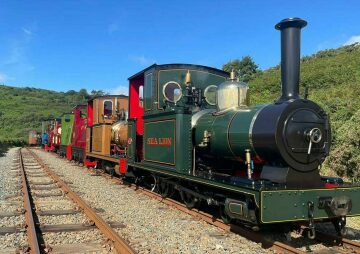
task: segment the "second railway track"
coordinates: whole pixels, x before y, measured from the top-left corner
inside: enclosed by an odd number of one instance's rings
[[[101,218],[98,211],[89,207],[69,186],[69,182],[62,181],[60,177],[53,172],[48,168],[42,166],[39,158],[31,152],[26,149],[19,149],[17,157],[13,160],[14,164],[12,170],[16,177],[20,177],[22,185],[22,195],[24,208],[19,212],[13,212],[1,213],[0,217],[24,216],[25,220],[23,224],[26,231],[28,244],[16,249],[6,249],[4,253],[119,253],[136,253],[113,229],[114,228],[125,226],[121,223],[106,221]],[[24,231],[18,226],[0,227],[0,234],[10,234]]]

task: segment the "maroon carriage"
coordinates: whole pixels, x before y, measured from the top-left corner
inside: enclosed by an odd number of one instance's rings
[[[87,119],[86,121],[87,113],[87,105],[78,105],[73,109],[74,117],[74,126],[72,135],[71,154],[71,159],[81,163],[83,163],[83,162],[85,158],[86,136],[86,129]]]
[[[56,118],[56,119],[50,121],[50,122],[47,129],[48,137],[48,141],[44,148],[45,148],[46,151],[52,151],[56,152],[58,149],[60,145],[61,139],[61,120],[60,118]]]

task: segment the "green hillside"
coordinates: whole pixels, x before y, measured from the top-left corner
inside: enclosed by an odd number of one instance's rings
[[[24,88],[12,87],[0,85],[0,143],[10,143],[26,141],[29,130],[35,129],[39,131],[41,130],[41,122],[42,120],[52,116],[58,116],[62,113],[71,110],[74,105],[87,101],[86,100],[87,93],[81,93],[73,91],[63,92],[57,92],[46,90],[26,87]]]
[[[330,115],[331,124],[333,131],[333,141],[331,149],[331,153],[324,165],[322,171],[327,174],[336,174],[342,176],[346,176],[351,180],[360,180],[360,44],[343,47],[336,49],[321,51],[313,55],[302,58],[301,65],[301,75],[300,92],[303,97],[306,86],[309,90],[309,99],[319,103]],[[281,90],[280,79],[280,67],[278,66],[262,72],[256,73],[250,82],[251,97],[252,103],[266,103],[271,102],[278,98]]]

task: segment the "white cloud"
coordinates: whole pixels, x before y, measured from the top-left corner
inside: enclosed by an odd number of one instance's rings
[[[111,23],[110,25],[109,23],[107,30],[109,34],[111,34],[119,30],[119,27],[117,23]]]
[[[129,57],[132,61],[141,65],[149,65],[155,63],[155,60],[148,58],[146,58],[146,57],[142,55],[143,56],[131,56]]]
[[[343,46],[350,45],[356,43],[360,43],[360,35],[354,35],[356,36],[351,36],[343,45]]]
[[[22,73],[32,71],[34,67],[28,58],[28,52],[31,48],[31,43],[34,35],[34,31],[36,31],[36,24],[32,25],[31,24],[31,28],[27,27],[22,27],[21,30],[22,32],[17,37],[10,40],[10,44],[8,48],[8,52],[2,57],[3,62],[0,62],[0,66],[4,68],[10,68],[18,72]]]
[[[28,28],[23,27],[22,30],[26,35],[31,36],[32,35],[32,31]]]
[[[128,89],[129,89],[127,85],[120,85],[112,89],[108,90],[108,93],[112,95],[128,95]]]
[[[6,74],[2,73],[0,73],[0,82],[5,82],[8,78],[8,76]]]

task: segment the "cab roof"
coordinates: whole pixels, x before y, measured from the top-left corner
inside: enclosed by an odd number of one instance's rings
[[[130,80],[136,78],[140,76],[144,75],[144,73],[150,69],[154,68],[159,69],[185,69],[196,70],[209,71],[207,72],[218,74],[222,76],[229,76],[229,73],[225,71],[215,68],[201,65],[189,64],[177,63],[173,63],[175,64],[164,64],[160,65],[154,64],[131,76],[127,79]]]

